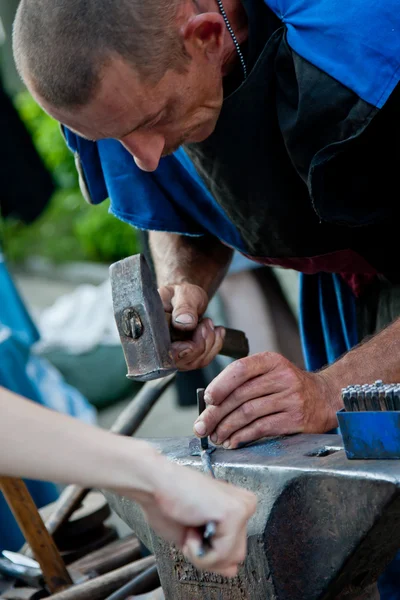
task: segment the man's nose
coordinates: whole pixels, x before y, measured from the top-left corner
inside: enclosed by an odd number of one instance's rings
[[[147,132],[133,132],[120,140],[123,145],[132,155],[138,167],[143,170],[149,172],[153,171],[157,168],[165,146],[165,140],[163,136],[155,133]]]

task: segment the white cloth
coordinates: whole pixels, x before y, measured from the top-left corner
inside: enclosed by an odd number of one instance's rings
[[[88,352],[100,345],[121,345],[114,317],[110,282],[108,280],[99,286],[87,285],[78,286],[72,293],[62,296],[50,307],[43,311],[38,320],[38,328],[42,339],[36,344],[35,350],[39,352],[57,349],[62,349],[72,354],[80,354]]]

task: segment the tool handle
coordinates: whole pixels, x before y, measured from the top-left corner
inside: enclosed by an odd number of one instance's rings
[[[242,358],[248,356],[249,352],[249,342],[244,332],[242,331],[229,328],[224,328],[226,333],[222,348],[219,354],[236,359]],[[171,342],[184,341],[191,339],[193,332],[191,331],[183,331],[171,326],[171,320],[172,318],[170,313],[165,313],[170,330]]]
[[[0,488],[26,540],[32,549],[35,558],[40,565],[45,580],[51,592],[57,592],[72,585],[72,581],[53,539],[47,530],[38,510],[25,484],[21,479],[17,479],[6,477],[0,477]]]
[[[222,349],[219,354],[235,359],[243,358],[249,355],[249,343],[247,338],[244,332],[242,331],[229,328],[225,328],[226,333]]]
[[[57,500],[54,510],[45,521],[46,528],[50,535],[54,535],[58,530],[81,505],[86,496],[90,490],[73,484],[65,488]],[[33,555],[32,549],[29,545],[29,540],[27,539],[20,552],[28,557]]]

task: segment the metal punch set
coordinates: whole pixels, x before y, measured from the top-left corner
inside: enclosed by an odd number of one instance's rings
[[[342,397],[345,409],[348,412],[375,411],[400,411],[400,384],[384,384],[381,379],[372,384],[352,385],[342,389]]]

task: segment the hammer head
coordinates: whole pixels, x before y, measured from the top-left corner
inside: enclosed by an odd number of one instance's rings
[[[118,261],[110,266],[110,276],[115,317],[128,370],[127,377],[132,380],[146,381],[163,377],[175,372],[176,368],[170,350],[171,340],[163,305],[148,265],[143,255],[139,254]]]

